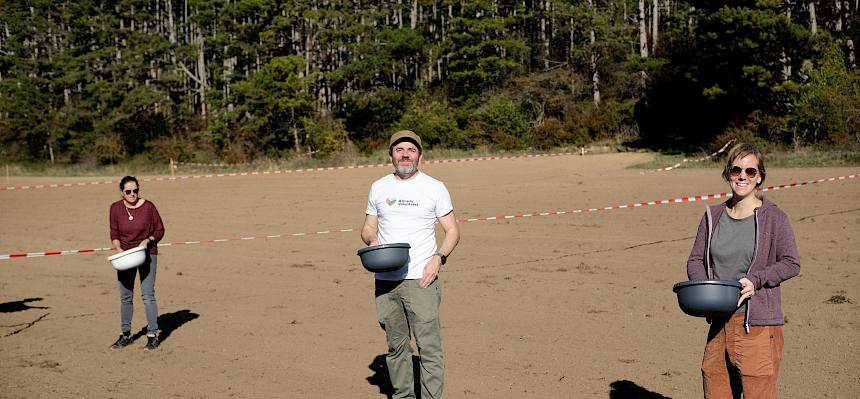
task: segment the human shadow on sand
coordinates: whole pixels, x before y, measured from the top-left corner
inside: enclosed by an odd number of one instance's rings
[[[375,373],[371,376],[366,378],[370,385],[376,385],[379,389],[379,393],[385,395],[389,399],[393,398],[394,390],[391,384],[387,366],[385,359],[387,355],[383,354],[375,357],[368,367]],[[420,384],[420,360],[418,356],[412,356],[414,383],[414,391],[417,399],[421,399]]]
[[[43,298],[28,298],[23,300],[1,303],[0,304],[0,313],[9,313],[23,311],[29,309],[49,309],[49,307],[31,306],[26,303],[31,302],[41,301]]]
[[[185,309],[174,312],[160,315],[157,320],[160,332],[159,333],[159,341],[162,343],[170,336],[172,332],[186,323],[199,317],[200,315],[189,310]],[[132,336],[132,341],[134,341],[146,334],[146,327],[143,327],[141,330]]]
[[[671,399],[671,398],[646,389],[629,380],[618,380],[610,384],[610,399]]]

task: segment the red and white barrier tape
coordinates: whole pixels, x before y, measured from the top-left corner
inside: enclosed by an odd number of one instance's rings
[[[572,210],[556,211],[475,218],[460,219],[457,223],[463,223],[481,221],[504,220],[522,218],[585,213],[668,204],[676,204],[731,197],[732,193],[717,193],[713,194],[700,195],[610,206],[598,208],[587,208]],[[347,229],[331,230],[301,233],[266,235],[195,241],[181,241],[157,244],[160,247],[238,241],[296,237],[360,231],[360,227]],[[94,249],[70,250],[60,251],[0,254],[0,260],[57,255],[66,255],[107,251],[113,250],[110,248],[98,248]],[[820,183],[856,179],[860,173],[845,176],[826,178],[808,181],[761,188],[757,191],[774,191]]]
[[[735,141],[733,138],[717,151],[709,155],[700,158],[689,160],[685,158],[679,162],[671,166],[666,167],[652,170],[647,172],[658,172],[667,171],[678,168],[682,166],[687,163],[700,162],[712,158],[721,153],[725,151],[731,143]]]
[[[324,167],[299,169],[264,171],[220,173],[197,175],[151,177],[139,179],[145,182],[158,181],[175,181],[210,178],[225,177],[252,176],[315,172],[382,167],[389,166],[388,162],[387,163],[373,164],[342,166]],[[578,154],[571,152],[564,153],[532,154],[513,156],[498,156],[435,160],[423,161],[422,164],[448,164],[480,161],[531,158],[573,155]],[[118,184],[119,180],[109,180],[107,181],[98,181],[32,185],[0,187],[0,191],[5,191],[39,189],[71,187],[110,184]]]
[[[173,162],[173,166],[183,166],[206,167],[230,167],[237,166],[246,165],[249,163],[208,163],[186,162]]]

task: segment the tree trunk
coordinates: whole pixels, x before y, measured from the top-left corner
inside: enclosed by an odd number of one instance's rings
[[[789,80],[792,74],[792,69],[790,63],[784,50],[783,49],[781,56],[781,61],[783,65],[783,69],[782,74],[784,80]],[[792,17],[790,7],[786,11],[787,18],[790,22]]]
[[[853,41],[853,39],[849,37],[846,41],[848,60],[849,63],[852,68],[856,68],[857,67],[856,60],[856,54],[855,47]]]
[[[291,116],[291,124],[290,129],[293,134],[295,151],[297,156],[301,154],[301,148],[298,134],[298,130],[295,125],[295,108],[290,108]]]
[[[202,118],[206,120],[207,112],[206,98],[205,98],[207,87],[207,68],[205,62],[205,46],[203,34],[198,32],[198,51],[197,70],[199,82],[199,92],[201,115]]]
[[[835,31],[837,32],[841,32],[843,27],[842,22],[842,0],[836,0],[835,2],[836,10],[837,18],[836,16],[835,27]]]
[[[644,58],[648,57],[647,28],[645,12],[645,0],[639,0],[639,39],[640,57]]]
[[[172,45],[176,44],[176,32],[174,20],[173,11],[172,0],[167,0],[168,24],[169,39],[169,43]]]
[[[689,9],[689,16],[687,21],[687,25],[688,27],[692,27],[694,21],[693,16],[695,12],[696,8],[693,6],[692,5]]]
[[[566,54],[568,62],[572,60],[575,36],[574,35],[575,29],[571,28],[569,29],[568,46]],[[569,20],[569,24],[572,28],[574,25],[574,20],[572,16]]]
[[[417,0],[413,0],[412,2],[410,16],[410,29],[415,30],[417,26],[418,18],[418,4]],[[434,5],[435,7],[435,2]]]
[[[184,29],[185,37],[185,41],[183,42],[187,43],[190,41],[189,30],[190,32],[188,21],[189,21],[188,16],[188,0],[184,0],[184,22],[186,27]]]
[[[549,42],[547,34],[547,17],[546,13],[548,6],[548,1],[545,0],[540,3],[541,12],[540,15],[540,32],[539,37],[542,44],[541,48],[544,61],[544,69],[547,70],[549,69]]]
[[[653,0],[652,15],[652,23],[651,30],[652,34],[651,41],[651,54],[656,54],[656,49],[658,40],[659,20],[659,0]]]
[[[844,11],[845,31],[849,33],[846,37],[846,45],[849,64],[852,68],[856,68],[855,50],[852,36],[850,33],[852,30],[850,25],[852,20],[851,12],[850,7],[850,3],[846,0],[845,0],[843,9]]]
[[[403,22],[402,11],[403,7],[402,4],[402,0],[398,0],[397,3],[397,20],[398,28],[401,29],[403,28]]]
[[[808,5],[809,14],[810,22],[810,27],[812,35],[816,35],[818,29],[817,24],[817,20],[815,6],[815,2],[809,2]]]
[[[600,95],[599,78],[599,74],[597,66],[596,34],[593,27],[590,31],[590,66],[592,74],[592,82],[593,100],[595,105],[598,107],[601,101]],[[593,0],[589,0],[589,4],[592,9],[592,13],[596,15],[596,7]]]

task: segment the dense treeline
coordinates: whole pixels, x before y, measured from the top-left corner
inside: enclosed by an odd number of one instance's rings
[[[661,0],[139,0],[97,1],[3,0],[0,13],[0,159],[111,163],[139,154],[156,159],[245,161],[262,156],[305,156],[325,158],[350,149],[374,150],[393,129],[409,128],[420,132],[430,146],[468,148],[486,145],[504,149],[547,148],[621,137],[654,147],[683,149],[708,147],[730,136],[792,146],[821,145],[857,146],[860,141],[860,81],[855,44],[860,40],[859,0],[825,2]]]

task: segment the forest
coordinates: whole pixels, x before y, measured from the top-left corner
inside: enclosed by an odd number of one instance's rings
[[[523,150],[547,151],[553,148],[611,141],[658,150],[691,151],[716,148],[731,138],[754,141],[781,148],[860,148],[860,77],[856,46],[860,38],[860,0],[807,1],[651,0],[87,0],[1,0],[0,5],[0,161],[106,165],[141,157],[152,160],[247,162],[262,158],[331,158],[346,151],[369,152],[384,148],[385,138],[398,128],[418,131],[428,148]]]

